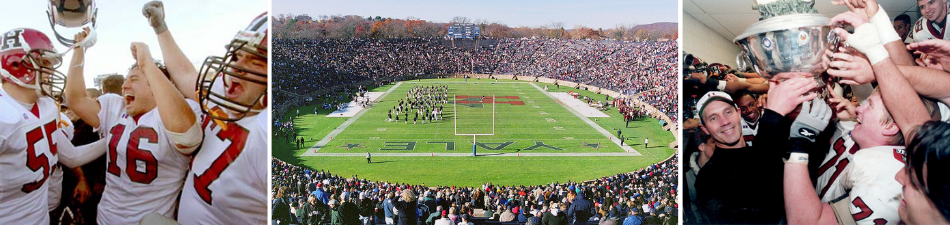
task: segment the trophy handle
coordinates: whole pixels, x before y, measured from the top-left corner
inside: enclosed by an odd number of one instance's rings
[[[741,71],[744,71],[747,67],[747,61],[749,60],[747,56],[748,52],[744,50],[737,54],[736,59],[737,64],[738,68],[737,69]]]

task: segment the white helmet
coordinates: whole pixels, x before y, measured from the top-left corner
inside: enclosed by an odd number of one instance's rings
[[[47,12],[50,24],[58,41],[65,46],[72,46],[74,41],[59,34],[55,28],[57,25],[68,28],[76,28],[91,24],[94,29],[96,26],[96,22],[97,8],[94,0],[49,0],[49,7]]]

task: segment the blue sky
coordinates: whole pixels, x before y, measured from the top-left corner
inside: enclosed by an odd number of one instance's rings
[[[164,0],[166,21],[179,46],[198,68],[208,55],[223,55],[226,45],[238,31],[246,27],[254,17],[268,10],[269,0]],[[86,52],[85,75],[87,87],[93,87],[92,80],[96,75],[110,73],[126,74],[129,68],[134,62],[128,46],[134,41],[147,43],[154,58],[161,59],[161,52],[154,32],[140,11],[146,0],[97,0],[98,14],[98,43]],[[49,25],[46,13],[48,1],[43,0],[8,1],[0,9],[0,32],[22,27],[40,30],[50,37],[59,52],[65,51],[67,47],[56,42],[53,32]],[[57,26],[57,30],[65,37],[72,38],[78,29],[63,28]],[[65,74],[72,53],[65,55],[60,71]]]
[[[535,27],[548,25],[554,22],[564,22],[565,27],[570,29],[577,25],[582,25],[594,28],[612,28],[620,24],[648,24],[656,22],[678,22],[678,0],[600,1],[548,1],[532,0],[522,1],[514,0],[500,1],[496,0],[480,1],[443,1],[431,0],[405,1],[377,1],[355,0],[336,1],[310,0],[273,0],[273,15],[288,14],[308,14],[312,16],[325,15],[349,15],[390,17],[404,19],[410,16],[434,22],[447,22],[456,16],[463,16],[473,20],[482,19],[492,22],[499,22],[512,27],[526,26]]]

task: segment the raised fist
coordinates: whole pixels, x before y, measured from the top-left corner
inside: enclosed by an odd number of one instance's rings
[[[150,26],[154,29],[155,33],[158,34],[168,30],[164,20],[164,12],[163,3],[160,1],[150,1],[143,6],[142,11],[143,14],[149,21]]]

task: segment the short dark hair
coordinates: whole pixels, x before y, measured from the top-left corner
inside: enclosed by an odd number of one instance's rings
[[[908,172],[916,175],[917,179],[910,182],[913,186],[919,186],[934,204],[939,212],[943,215],[944,219],[950,220],[950,179],[946,178],[950,175],[950,124],[938,121],[928,121],[918,128],[915,136],[911,142],[905,153],[907,162]],[[927,176],[924,176],[924,167],[927,166]]]
[[[120,94],[121,92],[122,85],[124,81],[124,76],[117,74],[113,74],[105,77],[101,82],[101,88],[103,93],[107,93]]]
[[[906,14],[902,14],[898,16],[894,19],[895,23],[897,21],[902,21],[906,24],[910,24],[911,22],[911,18]]]

